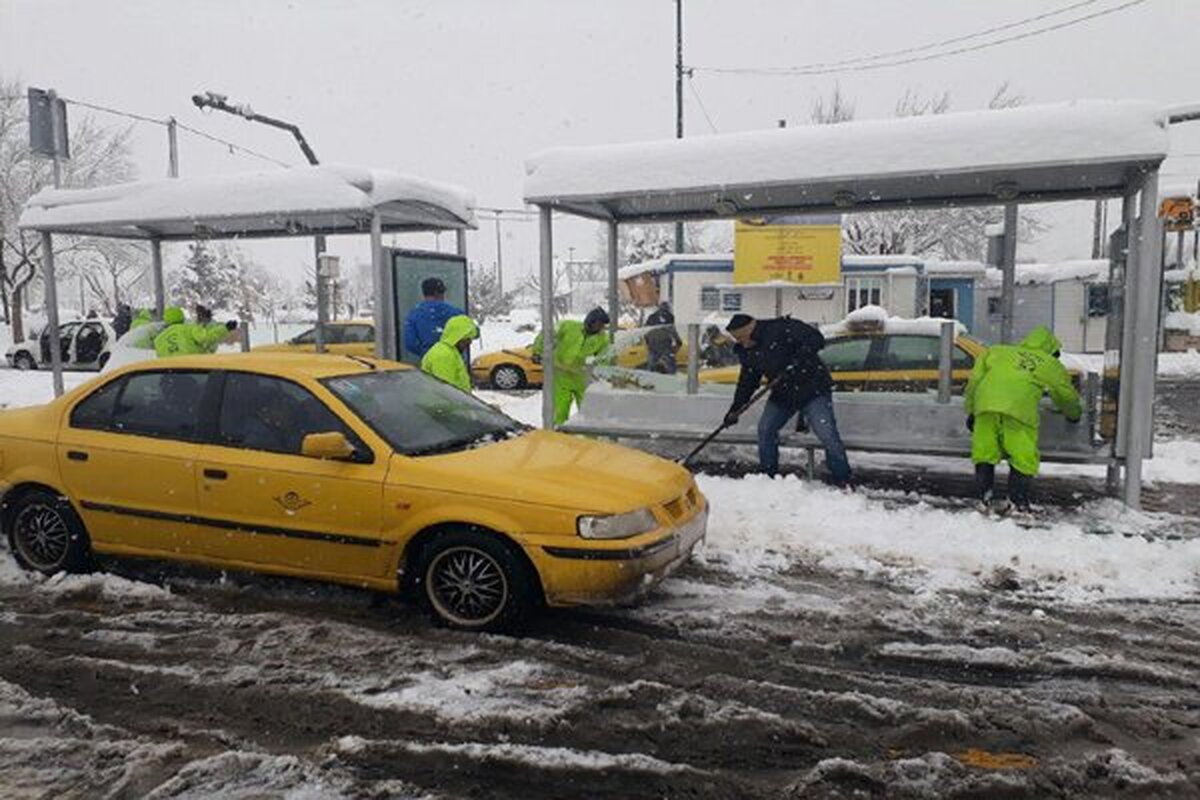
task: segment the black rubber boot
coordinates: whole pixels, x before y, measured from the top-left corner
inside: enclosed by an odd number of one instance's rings
[[[1029,511],[1031,506],[1030,495],[1033,480],[1033,476],[1024,474],[1014,469],[1010,469],[1008,484],[1008,493],[1010,501],[1018,511]]]
[[[985,506],[990,505],[994,492],[995,470],[995,465],[986,463],[979,463],[975,465],[975,477],[978,497],[981,503]]]

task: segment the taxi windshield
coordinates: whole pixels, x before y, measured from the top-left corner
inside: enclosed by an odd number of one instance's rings
[[[470,395],[416,370],[389,370],[328,378],[321,382],[398,452],[408,455],[425,455],[462,449],[475,445],[503,439],[526,430],[525,426]]]

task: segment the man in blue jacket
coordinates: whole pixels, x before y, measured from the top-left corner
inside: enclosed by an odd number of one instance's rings
[[[430,348],[440,340],[446,323],[451,318],[466,312],[445,301],[446,287],[442,279],[431,277],[424,280],[421,285],[424,300],[414,306],[405,319],[403,330],[403,348],[419,362]]]

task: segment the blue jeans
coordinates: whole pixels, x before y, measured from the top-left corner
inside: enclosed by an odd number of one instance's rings
[[[826,463],[836,483],[842,484],[851,480],[851,470],[844,445],[838,432],[831,394],[821,394],[810,399],[800,410],[806,420],[808,427],[824,446]],[[760,469],[771,476],[778,472],[779,454],[779,432],[796,413],[795,409],[768,400],[758,424],[758,441]]]

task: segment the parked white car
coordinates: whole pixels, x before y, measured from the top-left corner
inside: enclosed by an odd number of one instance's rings
[[[107,364],[117,337],[113,328],[108,322],[96,319],[63,322],[59,327],[59,335],[63,369],[100,371]],[[38,336],[11,345],[4,355],[9,367],[23,370],[49,368],[51,362],[48,326]]]

